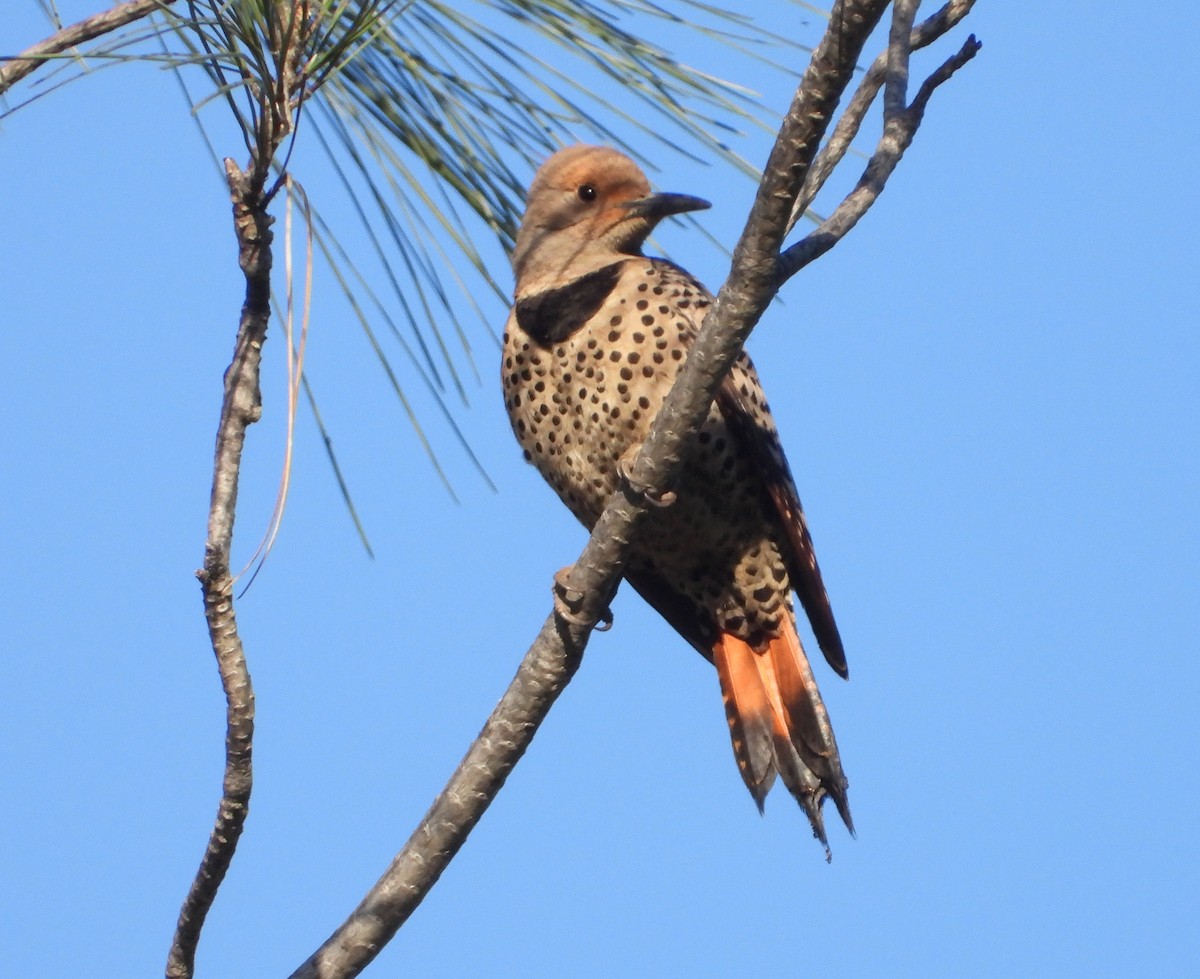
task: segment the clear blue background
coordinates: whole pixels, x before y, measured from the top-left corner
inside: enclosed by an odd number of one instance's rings
[[[828,867],[795,805],[776,792],[761,819],[737,778],[712,670],[629,593],[498,799],[433,893],[367,974],[427,976],[1188,976],[1200,974],[1197,703],[1200,699],[1200,490],[1196,104],[1200,16],[1190,5],[1016,4],[982,1],[966,25],[985,41],[981,55],[936,96],[917,140],[874,211],[835,251],[793,280],[750,341],[800,485],[852,665],[849,685],[817,666],[844,753],[859,839],[833,826]],[[169,75],[142,66],[102,71],[6,119],[0,137],[0,394],[4,447],[0,772],[5,840],[0,858],[0,944],[9,976],[160,975],[176,914],[206,841],[220,788],[224,708],[192,571],[201,563],[216,413],[242,295],[225,196]],[[238,611],[258,694],[255,791],[248,829],[199,947],[198,976],[287,975],[341,921],[403,842],[495,703],[550,607],[550,575],[578,555],[584,534],[519,456],[500,405],[494,333],[464,319],[481,377],[455,414],[499,489],[485,487],[415,384],[410,387],[462,502],[457,506],[439,485],[333,281],[318,278],[308,368],[378,557],[368,561],[354,535],[310,419],[302,409],[293,484],[282,537]],[[249,436],[235,554],[248,557],[267,522],[283,453],[283,341],[275,329],[266,349],[264,421]],[[688,164],[648,142],[658,187],[713,198],[702,224],[722,243],[736,240],[754,187],[721,168]],[[757,89],[777,112],[791,98],[792,80],[702,48],[680,56]],[[661,230],[661,246],[715,286],[728,258],[678,223]],[[44,35],[34,3],[23,3],[0,26],[0,50],[10,54]],[[774,28],[812,42],[818,24],[780,7]],[[329,181],[302,146],[296,170],[316,195]],[[771,136],[756,132],[735,144],[750,161],[763,162]],[[962,41],[963,30],[916,61],[926,71]],[[212,111],[220,152],[242,154]],[[484,240],[486,260],[508,282],[503,253]],[[487,307],[496,333],[505,309]]]

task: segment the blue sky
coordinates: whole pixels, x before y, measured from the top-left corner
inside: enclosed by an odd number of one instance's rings
[[[858,840],[832,826],[833,863],[826,866],[799,810],[778,791],[761,819],[738,779],[712,669],[629,593],[498,799],[440,883],[367,975],[1191,976],[1200,971],[1200,857],[1196,840],[1200,611],[1200,389],[1195,106],[1200,14],[1182,5],[1148,19],[1128,5],[1052,4],[1030,13],[984,0],[970,19],[983,53],[936,97],[917,140],[874,211],[830,254],[792,281],[750,341],[797,477],[852,667],[849,684],[817,665],[848,772]],[[170,78],[148,67],[89,77],[6,119],[0,132],[0,287],[6,562],[0,611],[8,702],[0,717],[0,777],[8,826],[0,873],[0,941],[12,976],[156,975],[219,799],[224,711],[192,571],[200,565],[217,406],[242,295],[225,197]],[[287,975],[343,918],[400,847],[499,697],[548,610],[551,574],[578,556],[584,533],[520,457],[501,408],[493,334],[465,323],[482,378],[455,416],[499,489],[489,491],[413,388],[462,504],[443,491],[332,281],[318,278],[308,368],[378,557],[366,559],[346,515],[310,418],[301,412],[292,491],[280,541],[238,611],[257,690],[256,788],[247,832],[199,947],[198,976]],[[236,554],[248,558],[269,517],[283,449],[283,343],[274,331],[265,362],[266,417],[248,439]],[[658,187],[712,198],[701,222],[721,242],[734,242],[754,188],[719,168],[688,164],[651,146]],[[728,259],[678,224],[658,235],[673,257],[716,286]],[[733,63],[699,65],[737,77],[781,109],[793,91],[786,77]],[[0,29],[0,51],[13,52],[43,35],[35,3],[26,3]],[[770,137],[755,133],[737,144],[747,159],[763,161]],[[503,254],[488,243],[484,255],[506,282]]]

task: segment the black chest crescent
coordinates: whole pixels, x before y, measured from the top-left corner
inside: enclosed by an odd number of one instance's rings
[[[621,273],[621,263],[615,263],[588,274],[564,286],[522,298],[515,305],[515,313],[518,324],[532,340],[542,346],[558,343],[573,335],[597,312],[612,291]]]

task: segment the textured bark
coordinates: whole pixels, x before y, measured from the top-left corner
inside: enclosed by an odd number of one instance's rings
[[[859,131],[866,114],[886,79],[890,52],[897,39],[892,37],[888,50],[879,55],[865,74],[852,98],[843,111],[832,133],[813,161],[791,215],[788,227],[789,233],[803,216],[829,177],[842,160]],[[909,50],[914,51],[927,46],[942,36],[959,23],[972,9],[976,0],[951,0],[910,33]]]
[[[406,921],[455,856],[524,753],[542,721],[579,666],[588,629],[569,625],[551,614],[523,660],[515,678],[442,792],[438,795],[401,852],[344,924],[292,975],[306,979],[326,979],[359,975]]]
[[[779,133],[745,229],[735,249],[731,272],[675,385],[629,473],[628,487],[613,496],[579,559],[564,578],[563,598],[571,615],[550,615],[483,731],[399,855],[349,918],[293,975],[293,979],[338,979],[359,974],[408,918],[454,856],[528,746],[552,704],[577,669],[591,629],[607,616],[607,607],[618,586],[628,543],[652,506],[646,496],[657,497],[669,489],[685,443],[699,429],[721,381],[780,284],[780,250],[790,214],[840,98],[848,86],[866,40],[888,6],[887,0],[844,0],[834,5],[829,27],[813,55]]]
[[[883,133],[858,183],[827,219],[803,239],[787,248],[779,257],[776,270],[777,288],[802,268],[823,255],[851,230],[874,203],[913,140],[933,92],[978,53],[982,44],[971,34],[957,53],[950,57],[923,82],[911,104],[907,102],[908,62],[913,42],[922,40],[926,43],[947,30],[969,12],[974,0],[956,0],[940,10],[916,31],[911,30],[916,3],[909,1],[897,4],[887,52],[880,56],[867,74],[843,119],[858,119],[852,124],[854,129],[878,92],[881,82],[885,84]],[[793,208],[791,223],[807,204],[802,195],[816,192],[807,180],[800,199]],[[844,145],[838,143],[839,135],[836,131],[828,147],[839,146],[842,154],[854,134],[842,135]]]
[[[49,61],[78,45],[87,42],[142,18],[176,0],[129,0],[108,10],[92,16],[63,29],[27,49],[4,64],[0,66],[0,96],[13,85]]]
[[[193,975],[195,953],[204,921],[231,862],[247,816],[252,783],[252,741],[254,725],[254,695],[243,646],[238,632],[233,602],[230,557],[236,509],[240,465],[248,426],[258,420],[262,411],[259,384],[261,355],[270,315],[271,219],[266,213],[260,183],[226,159],[226,173],[231,194],[240,265],[247,281],[233,358],[224,378],[224,393],[217,435],[204,565],[197,575],[201,584],[206,621],[226,699],[226,756],[222,798],[206,850],[181,910],[166,967],[167,979],[188,979]]]
[[[181,910],[166,966],[167,979],[191,979],[195,953],[204,921],[232,860],[247,817],[252,786],[252,742],[254,727],[254,696],[244,649],[239,635],[233,603],[230,556],[236,511],[239,474],[247,428],[261,417],[260,364],[271,311],[272,221],[266,210],[287,175],[281,170],[270,190],[266,186],[277,151],[293,130],[295,115],[305,94],[301,70],[320,22],[309,16],[307,0],[276,0],[265,23],[272,64],[256,66],[260,74],[247,82],[258,104],[253,130],[246,133],[251,142],[250,160],[244,171],[228,158],[225,166],[245,291],[233,357],[224,377],[224,393],[217,436],[204,565],[198,573],[210,637],[226,699],[226,756],[222,798],[206,850]]]

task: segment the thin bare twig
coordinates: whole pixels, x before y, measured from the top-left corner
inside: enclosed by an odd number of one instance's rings
[[[971,34],[958,52],[947,60],[925,80],[910,105],[892,114],[886,113],[883,134],[858,183],[828,218],[804,238],[788,248],[780,255],[777,270],[779,285],[826,252],[851,230],[876,200],[912,141],[921,122],[929,99],[935,90],[976,55],[982,44]]]
[[[839,165],[859,131],[866,115],[886,78],[888,51],[884,51],[876,59],[866,73],[827,141],[818,153],[809,172],[788,223],[789,234],[808,210],[834,170]],[[945,5],[919,25],[910,35],[910,50],[915,51],[929,45],[953,28],[970,12],[976,0],[950,0]]]
[[[176,1],[174,0],[128,0],[106,11],[99,13],[60,30],[16,56],[0,59],[8,63],[0,64],[0,95],[48,61],[80,44],[85,43],[142,18]]]
[[[887,72],[884,105],[885,118],[900,115],[907,103],[907,94],[911,32],[920,0],[894,0],[892,23],[889,34],[889,44],[886,52]]]
[[[643,495],[621,492],[610,501],[567,579],[567,587],[581,599],[571,610],[584,626],[550,615],[526,655],[513,682],[460,765],[391,866],[346,921],[293,975],[292,979],[343,979],[359,974],[414,911],[466,839],[530,743],[545,716],[578,667],[591,630],[602,615],[618,585],[628,544],[651,508]],[[838,0],[831,16],[831,26],[816,49],[779,134],[745,229],[736,247],[730,277],[720,292],[683,369],[630,472],[630,484],[660,488],[669,486],[680,467],[682,450],[706,416],[719,383],[777,289],[776,265],[790,210],[839,99],[849,83],[862,47],[887,6],[887,0]]]

